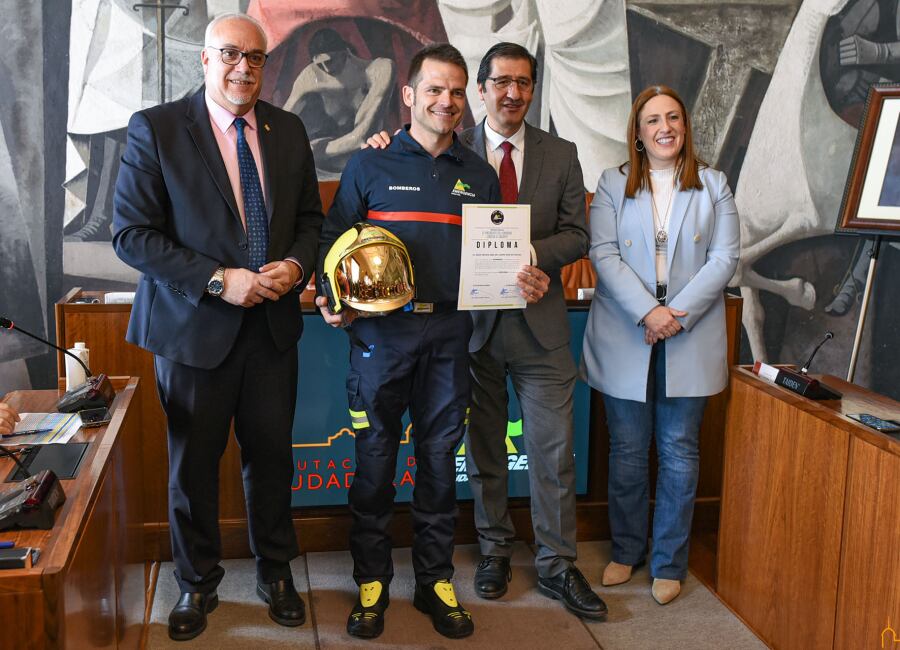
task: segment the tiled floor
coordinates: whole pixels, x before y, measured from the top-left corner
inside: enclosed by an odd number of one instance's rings
[[[599,588],[599,578],[609,556],[609,542],[579,543],[579,567],[611,608],[608,622],[597,623],[583,622],[537,591],[532,551],[526,544],[517,545],[513,558],[513,579],[506,597],[491,602],[474,597],[472,580],[479,553],[476,546],[457,546],[455,558],[456,574],[454,581],[459,599],[472,612],[476,627],[474,636],[456,642],[435,633],[428,618],[412,607],[413,575],[409,548],[394,551],[395,574],[384,635],[374,641],[353,640],[345,631],[346,618],[355,600],[351,558],[347,552],[311,553],[293,562],[295,583],[308,604],[308,621],[303,627],[289,629],[269,621],[265,606],[254,593],[254,563],[250,560],[225,561],[226,576],[219,589],[220,607],[209,616],[209,629],[192,642],[173,643],[168,639],[166,625],[167,613],[179,595],[170,564],[164,564],[160,572],[147,647],[152,649],[176,647],[231,648],[265,647],[270,648],[439,648],[460,647],[575,650],[580,649],[671,648],[748,650],[766,647],[692,575],[685,581],[681,596],[664,608],[653,602],[649,591],[650,579],[646,568],[637,571],[629,583],[613,588]]]

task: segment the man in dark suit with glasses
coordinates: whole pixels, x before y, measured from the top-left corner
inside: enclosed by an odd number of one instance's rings
[[[158,392],[168,420],[169,480],[169,522],[176,577],[182,593],[169,618],[169,635],[178,641],[195,637],[206,628],[207,614],[218,605],[216,589],[223,576],[218,518],[218,469],[232,423],[240,446],[251,546],[257,564],[257,592],[269,605],[269,616],[282,626],[302,625],[306,608],[294,587],[289,562],[299,554],[290,505],[293,470],[291,435],[297,384],[297,342],[302,329],[300,303],[294,291],[314,268],[322,217],[314,162],[306,132],[298,117],[259,100],[268,41],[260,24],[244,14],[228,14],[214,19],[207,28],[202,58],[206,87],[190,97],[141,111],[132,116],[115,193],[113,241],[118,256],[141,273],[126,340],[154,353]]]

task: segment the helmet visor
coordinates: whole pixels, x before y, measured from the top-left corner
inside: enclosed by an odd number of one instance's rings
[[[389,312],[402,307],[412,299],[413,293],[408,271],[408,265],[403,251],[395,245],[380,244],[364,246],[341,260],[337,271],[337,280],[340,287],[341,301],[356,310],[373,313]]]

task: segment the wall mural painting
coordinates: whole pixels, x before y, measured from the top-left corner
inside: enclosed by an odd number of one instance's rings
[[[0,82],[6,90],[0,97],[0,263],[0,316],[8,317],[34,333],[47,334],[46,311],[48,276],[44,222],[44,129],[40,116],[43,110],[43,89],[40,81],[44,75],[42,47],[43,19],[40,3],[25,3],[0,22],[0,40],[4,43],[5,55],[0,63]],[[46,353],[46,347],[20,334],[0,330],[0,395],[11,390],[31,387],[30,372],[33,360]]]
[[[799,9],[781,53],[752,133],[735,197],[742,219],[741,261],[732,284],[739,287],[744,300],[745,357],[802,363],[812,346],[829,330],[836,334],[835,345],[823,349],[815,370],[841,375],[846,374],[872,243],[831,234],[838,218],[843,191],[868,87],[873,83],[898,80],[899,39],[898,0],[830,0],[826,2],[805,2]],[[875,283],[873,317],[868,325],[855,381],[896,398],[900,396],[896,367],[897,301],[889,299],[891,288],[889,269],[897,264],[895,244],[882,249],[882,267]]]
[[[527,118],[530,122],[576,143],[587,189],[593,191],[604,168],[621,163],[627,156],[624,133],[632,95],[629,67],[628,35],[624,0],[456,0],[438,0],[448,36],[466,58],[470,69],[469,104],[478,122],[486,113],[478,96],[474,79],[481,57],[491,45],[505,40],[520,43],[534,53],[541,63],[536,95]]]
[[[338,179],[345,163],[371,133],[383,129],[394,130],[409,120],[409,114],[400,97],[410,59],[425,44],[448,40],[436,2],[432,0],[408,0],[389,2],[372,2],[368,0],[343,0],[335,3],[306,0],[253,0],[247,12],[261,21],[268,35],[270,51],[262,97],[300,116],[308,130],[320,180]]]
[[[126,288],[137,281],[137,272],[120,262],[110,247],[113,193],[121,157],[124,150],[127,124],[133,112],[158,104],[160,100],[156,11],[148,9],[134,10],[132,0],[77,0],[72,6],[69,57],[69,88],[65,193],[66,207],[63,223],[64,274],[72,280],[66,284],[87,287]],[[203,81],[199,58],[206,24],[210,18],[206,0],[181,1],[188,11],[168,11],[165,20],[165,96],[167,100],[177,99],[199,88]],[[224,10],[239,10],[239,6],[230,6]]]
[[[837,335],[817,360],[815,370],[843,375],[847,368],[871,243],[857,237],[832,235],[867,90],[872,83],[900,80],[900,0],[774,0],[741,2],[630,0],[181,0],[186,10],[165,13],[165,96],[171,100],[195,91],[203,82],[198,60],[207,20],[225,11],[246,11],[260,20],[269,37],[271,51],[262,97],[301,116],[310,133],[321,179],[338,178],[343,165],[367,134],[382,128],[392,130],[409,119],[399,95],[411,55],[425,43],[451,40],[470,64],[468,126],[485,115],[473,80],[481,56],[491,44],[504,40],[519,42],[536,54],[542,67],[528,120],[577,143],[588,190],[593,190],[601,170],[625,160],[624,126],[633,94],[652,82],[677,87],[690,107],[700,156],[728,174],[742,217],[742,260],[731,286],[745,298],[743,360],[801,362],[827,329]],[[31,87],[27,110],[46,119],[65,113],[66,157],[48,156],[46,166],[65,166],[65,187],[45,186],[34,157],[49,153],[39,121],[27,140],[8,128],[4,109],[0,160],[8,186],[0,191],[4,222],[0,253],[14,264],[0,272],[1,304],[11,301],[36,329],[48,332],[45,313],[58,295],[47,295],[49,287],[128,288],[137,276],[116,259],[110,245],[112,194],[130,114],[160,102],[156,11],[134,11],[132,0],[74,0],[67,24],[43,35],[40,3],[27,3],[0,30],[34,65],[27,78],[42,78],[41,56],[24,50],[43,48],[44,60],[63,42],[68,50],[68,99],[43,107],[43,95],[52,79]],[[890,298],[899,261],[896,245],[883,246],[872,310],[857,371],[857,382],[900,398],[900,364],[896,347],[900,302]],[[0,389],[13,377],[21,384],[22,360],[39,353],[26,342],[0,337]],[[64,191],[64,214],[39,216]]]

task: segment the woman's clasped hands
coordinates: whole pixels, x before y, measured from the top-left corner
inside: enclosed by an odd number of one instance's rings
[[[651,310],[643,319],[645,329],[644,334],[645,341],[648,345],[652,345],[661,340],[674,336],[684,329],[678,318],[686,317],[689,313],[666,306],[660,305]]]

